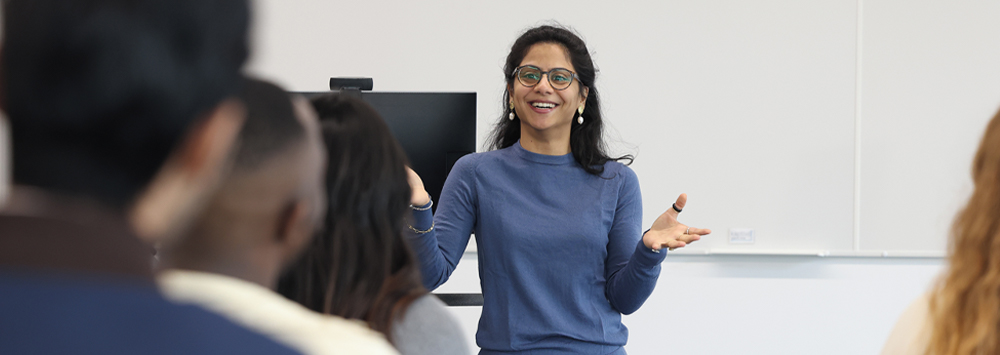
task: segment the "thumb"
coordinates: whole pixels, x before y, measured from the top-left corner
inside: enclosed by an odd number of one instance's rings
[[[683,209],[686,205],[687,200],[687,196],[686,193],[682,193],[677,199],[675,203],[678,209]]]
[[[687,199],[687,195],[683,192],[677,199],[673,205],[678,209],[683,209],[686,204]],[[676,221],[678,217],[679,212],[672,207],[667,210],[665,214],[672,218]]]

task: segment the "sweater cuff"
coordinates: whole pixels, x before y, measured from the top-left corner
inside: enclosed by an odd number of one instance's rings
[[[648,268],[652,268],[660,265],[666,256],[669,248],[663,248],[659,250],[659,253],[653,251],[649,248],[645,246],[640,238],[632,259],[640,266]]]
[[[433,214],[430,207],[433,202],[429,202],[422,206],[411,207],[412,217],[411,226],[418,230],[429,230],[433,225]]]

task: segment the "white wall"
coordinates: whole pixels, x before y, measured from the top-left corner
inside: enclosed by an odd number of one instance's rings
[[[257,0],[256,52],[250,71],[276,80],[292,90],[325,90],[329,76],[373,76],[377,91],[478,91],[480,142],[498,115],[503,82],[500,70],[509,45],[522,29],[553,18],[583,33],[602,72],[599,81],[616,145],[623,152],[639,152],[636,164],[646,201],[646,225],[680,192],[692,193],[692,209],[684,215],[690,223],[714,228],[722,235],[729,226],[757,227],[762,243],[774,248],[858,247],[854,240],[863,226],[868,235],[915,241],[941,251],[947,223],[961,199],[963,175],[977,132],[1000,100],[1000,74],[993,58],[1000,58],[1000,40],[990,24],[997,5],[989,1],[791,0],[735,1],[532,1],[476,2],[450,0],[333,2],[318,0]],[[925,289],[942,268],[943,259],[888,259],[734,256],[680,256],[668,256],[657,289],[641,310],[625,319],[632,333],[627,349],[634,354],[877,354],[898,314]],[[475,253],[468,254],[454,276],[439,292],[478,292]],[[924,143],[936,133],[960,143],[935,145],[955,156],[907,148]],[[473,341],[479,308],[454,308]],[[858,148],[879,153],[874,159],[857,160]],[[881,185],[856,185],[861,172]],[[900,208],[923,210],[926,204],[933,214],[895,211]],[[857,209],[860,195],[872,196],[872,202]],[[910,71],[898,71],[893,63],[909,63]],[[716,238],[702,245],[727,246]],[[858,116],[874,123],[858,126]],[[866,211],[867,222],[861,224],[859,211]]]

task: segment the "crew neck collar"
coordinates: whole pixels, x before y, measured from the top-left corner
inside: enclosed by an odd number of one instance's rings
[[[575,159],[571,153],[563,155],[548,155],[531,152],[525,149],[518,140],[512,147],[512,148],[516,155],[526,160],[538,163],[553,165],[566,165],[574,163]]]

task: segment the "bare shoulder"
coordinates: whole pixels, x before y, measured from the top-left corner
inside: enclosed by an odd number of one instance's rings
[[[928,345],[928,341],[930,334],[930,322],[929,307],[930,293],[925,293],[914,301],[901,315],[886,341],[882,351],[882,355],[895,354],[906,355],[910,354],[917,355],[923,355]]]

